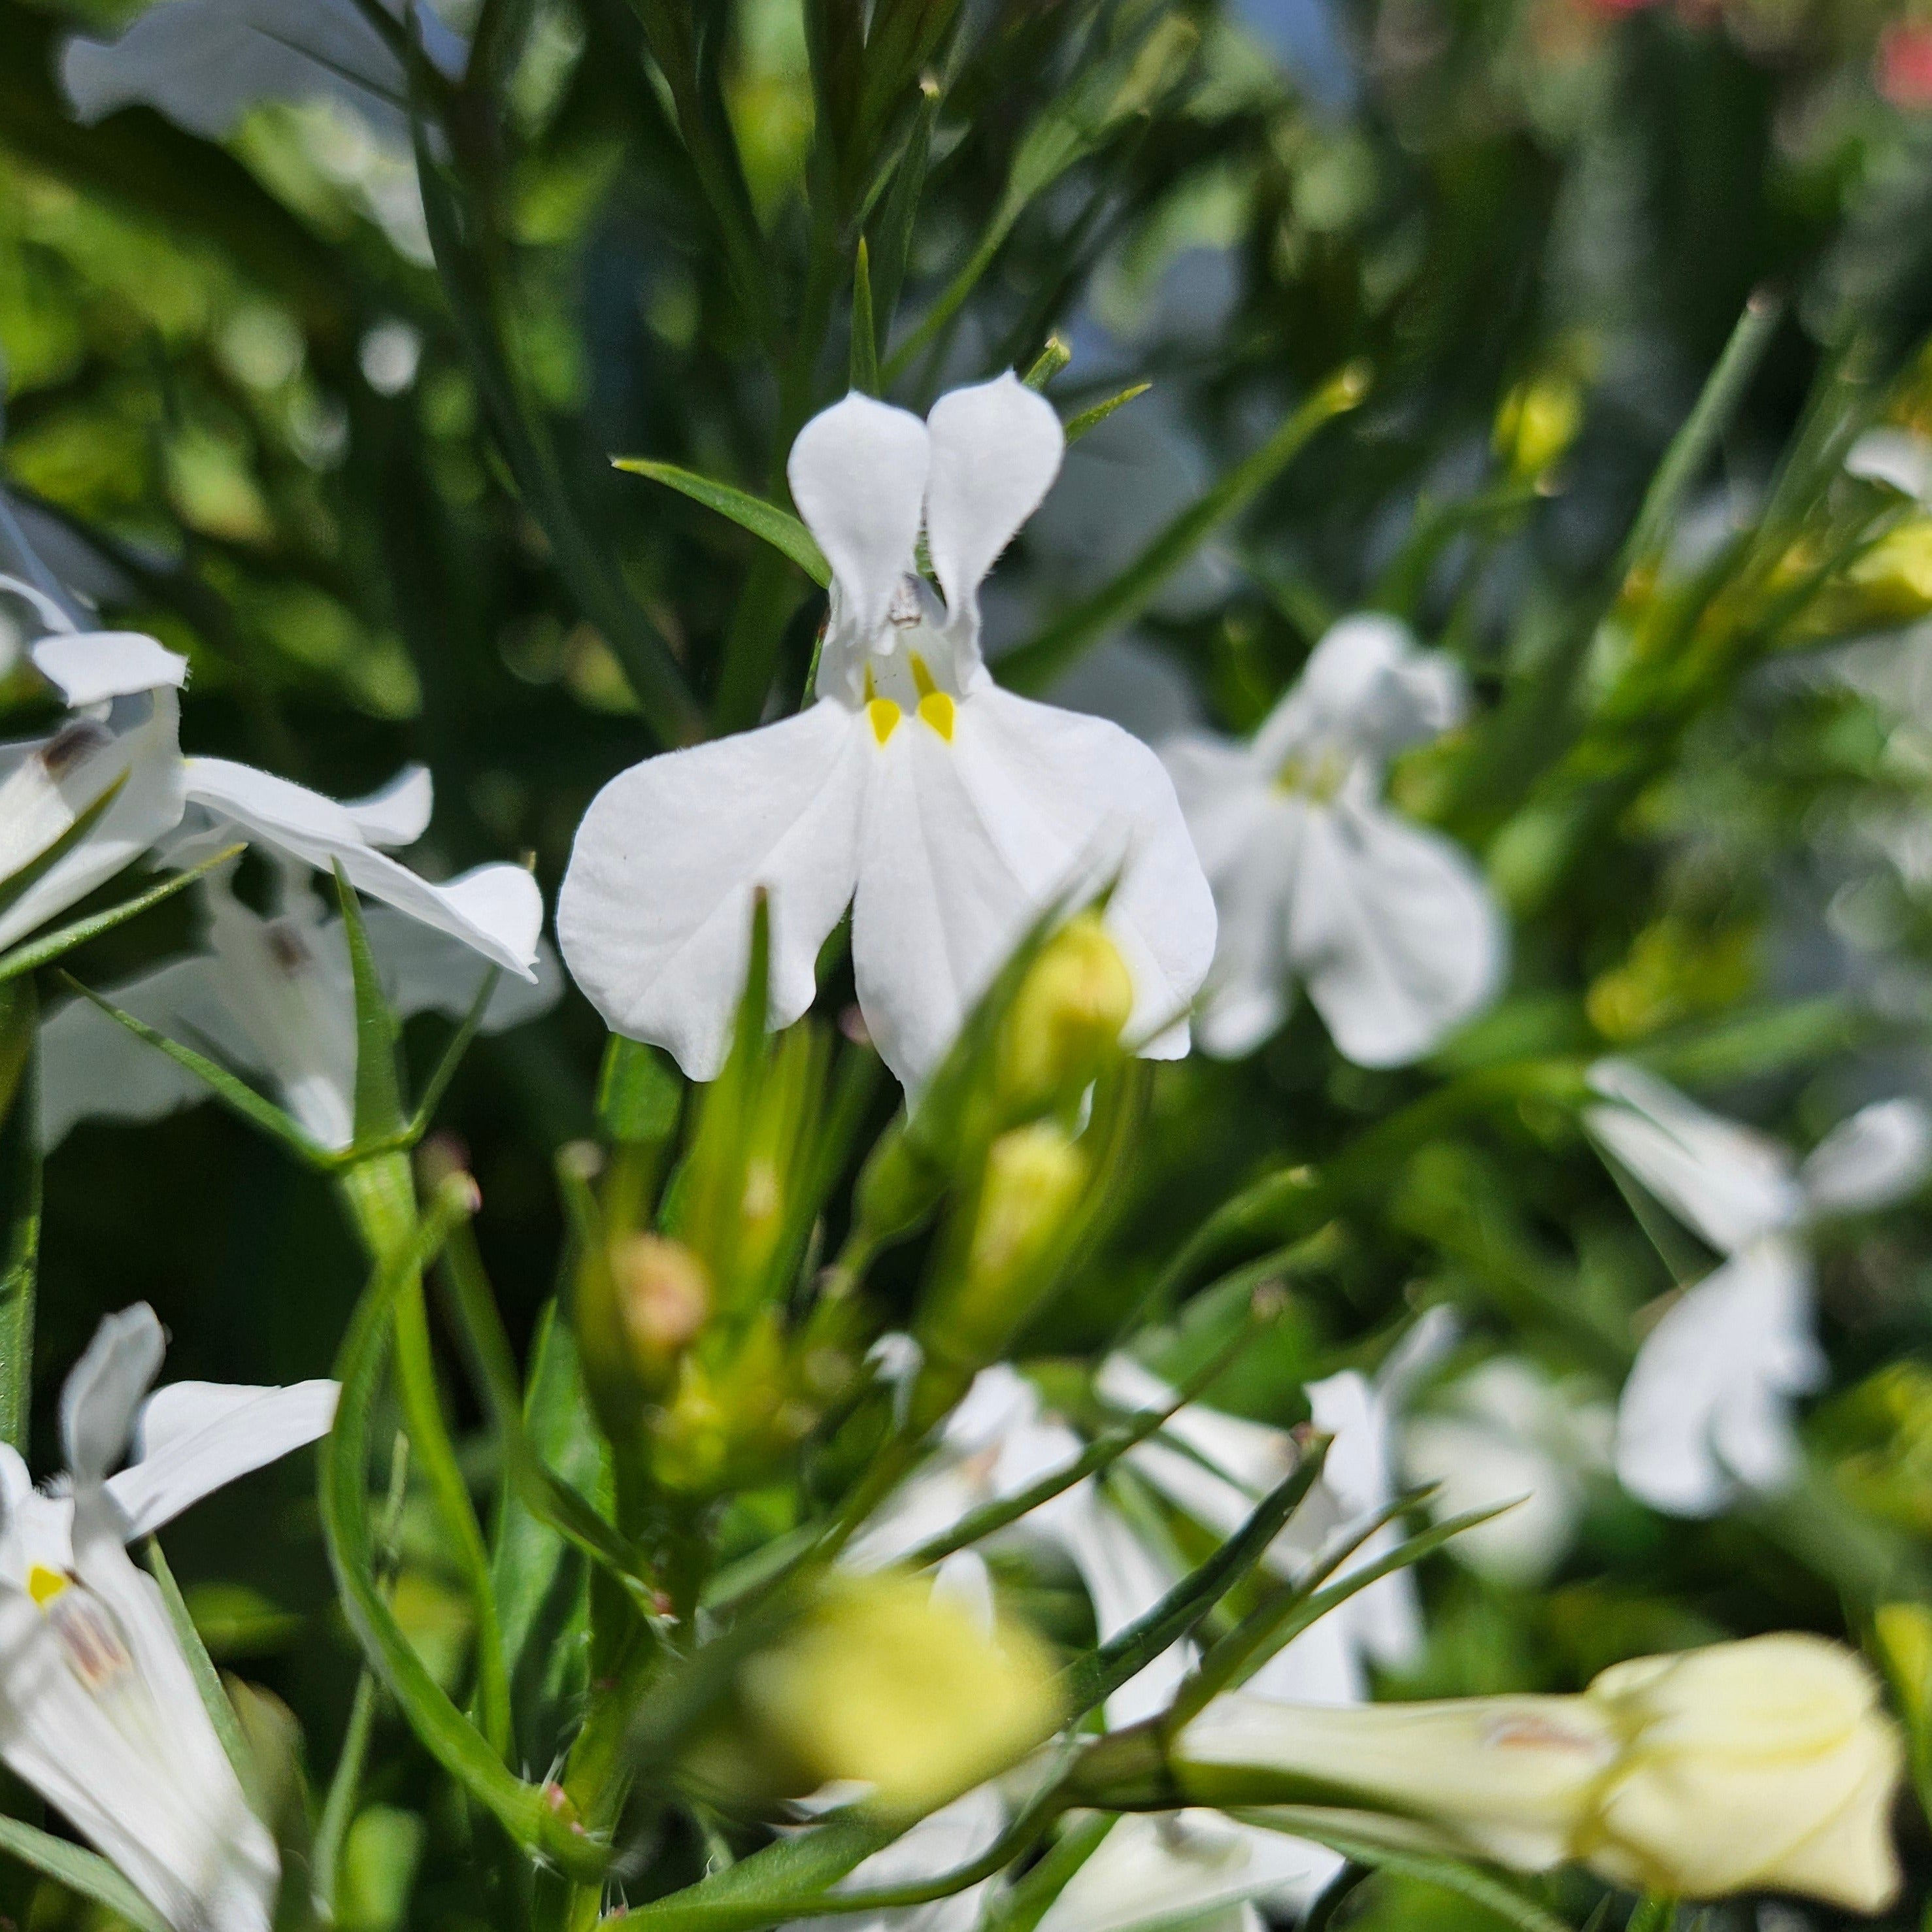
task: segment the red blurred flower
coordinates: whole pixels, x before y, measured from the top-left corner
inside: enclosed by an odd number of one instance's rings
[[[1881,35],[1876,56],[1876,85],[1884,99],[1901,109],[1918,111],[1932,110],[1932,26],[1922,22],[1898,22],[1886,27]]]

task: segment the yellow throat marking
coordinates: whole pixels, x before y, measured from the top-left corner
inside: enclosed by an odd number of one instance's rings
[[[924,659],[915,653],[910,657],[910,669],[918,694],[917,716],[945,742],[952,742],[956,716],[955,701],[949,694],[938,688]],[[878,745],[886,745],[904,714],[900,706],[892,700],[878,696],[872,667],[867,666],[864,686],[865,710]]]
[[[30,1570],[27,1581],[28,1592],[38,1606],[44,1609],[52,1600],[70,1587],[68,1577],[44,1565],[34,1564]]]

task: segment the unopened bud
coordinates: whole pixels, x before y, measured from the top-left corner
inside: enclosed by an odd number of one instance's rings
[[[613,1246],[610,1263],[618,1314],[634,1366],[648,1385],[661,1384],[682,1352],[701,1331],[712,1309],[712,1293],[708,1274],[699,1258],[681,1243],[641,1232],[626,1237]]]
[[[1136,996],[1132,974],[1099,916],[1089,912],[1073,919],[1045,946],[1025,975],[1005,1020],[1000,1045],[1000,1084],[1011,1117],[1042,1109],[1083,1090],[1120,1050],[1120,1036],[1132,1012]]]
[[[1564,376],[1546,374],[1516,386],[1507,395],[1496,419],[1493,446],[1516,477],[1532,482],[1552,468],[1568,450],[1582,424],[1584,400],[1576,382]]]
[[[1500,1696],[1339,1708],[1277,1703],[1240,1692],[1218,1700],[1184,1730],[1172,1756],[1182,1792],[1209,1804],[1364,1804],[1433,1825],[1466,1850],[1532,1870],[1575,1859],[1615,1883],[1696,1899],[1762,1889],[1793,1892],[1866,1912],[1882,1910],[1896,1897],[1900,1879],[1888,1823],[1904,1755],[1897,1726],[1880,1706],[1873,1676],[1855,1654],[1819,1638],[1784,1634],[1620,1664],[1601,1673],[1582,1695]]]
[[[932,1358],[952,1367],[976,1367],[998,1358],[1052,1287],[1072,1219],[1090,1174],[1086,1153],[1054,1123],[1042,1121],[1002,1134],[989,1148],[963,1259],[944,1276],[917,1325],[917,1338]]]
[[[751,1737],[790,1781],[807,1790],[833,1784],[866,1787],[869,1807],[888,1815],[922,1814],[998,1772],[1051,1734],[1060,1715],[1051,1661],[1041,1643],[1022,1627],[993,1618],[989,1604],[956,1601],[921,1579],[883,1574],[835,1583],[782,1642],[752,1660],[741,1675],[740,1693]]]

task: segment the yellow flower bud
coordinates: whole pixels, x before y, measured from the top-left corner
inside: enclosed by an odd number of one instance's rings
[[[978,1367],[1001,1354],[1051,1286],[1070,1223],[1090,1174],[1087,1154],[1054,1123],[1040,1122],[1000,1135],[989,1148],[962,1263],[946,1270],[916,1326],[916,1335],[928,1354],[956,1367]]]
[[[999,1772],[1051,1735],[1060,1717],[1051,1661],[1043,1646],[1022,1627],[993,1618],[934,1590],[926,1579],[885,1574],[836,1582],[784,1642],[751,1660],[740,1676],[740,1696],[751,1731],[786,1760],[806,1789],[844,1781],[870,1786],[869,1804],[892,1816],[924,1814]]]
[[[712,1309],[712,1291],[708,1274],[699,1258],[682,1243],[640,1232],[614,1244],[610,1262],[620,1319],[635,1366],[648,1384],[662,1382],[678,1357],[700,1333]]]
[[[1450,1846],[1532,1870],[1576,1859],[1612,1882],[1658,1893],[1703,1899],[1747,1890],[1779,1889],[1868,1912],[1888,1904],[1900,1883],[1888,1820],[1904,1755],[1897,1726],[1880,1709],[1875,1679],[1856,1655],[1822,1639],[1786,1634],[1626,1663],[1602,1672],[1581,1696],[1496,1697],[1340,1708],[1298,1707],[1237,1694],[1219,1700],[1184,1730],[1174,1752],[1177,1777],[1187,1797],[1218,1803],[1318,1802],[1389,1810],[1437,1828]]]
[[[1846,574],[1848,582],[1860,596],[1867,622],[1912,621],[1932,610],[1932,518],[1916,515],[1896,526],[1862,555]]]
[[[1565,376],[1547,374],[1517,385],[1505,397],[1496,422],[1493,446],[1516,476],[1528,481],[1540,477],[1568,452],[1582,423],[1583,398],[1577,383]]]
[[[1898,1729],[1879,1707],[1876,1682],[1861,1660],[1843,1648],[1815,1637],[1786,1634],[1668,1657],[1635,1660],[1603,1672],[1588,1688],[1585,1700],[1605,1713],[1627,1742],[1580,1835],[1576,1850],[1596,1871],[1618,1882],[1699,1898],[1760,1888],[1792,1892],[1855,1910],[1875,1912],[1891,1902],[1900,1882],[1888,1819],[1903,1759]]]
[[[1043,948],[1023,979],[1006,1019],[1000,1050],[1000,1088],[1010,1118],[1041,1109],[1081,1092],[1100,1072],[1115,1052],[1134,1006],[1132,974],[1099,916],[1089,912],[1070,920]]]

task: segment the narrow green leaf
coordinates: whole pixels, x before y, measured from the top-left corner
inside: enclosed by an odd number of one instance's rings
[[[1613,581],[1618,587],[1630,569],[1654,556],[1669,539],[1685,494],[1698,481],[1732,421],[1785,311],[1783,301],[1762,289],[1750,296],[1690,413],[1675,435],[1652,477],[1619,558]]]
[[[890,340],[909,254],[911,236],[922,200],[933,135],[943,95],[939,81],[928,74],[920,80],[921,96],[904,151],[898,163],[872,232],[878,240],[876,263],[872,277],[875,314],[875,340]]]
[[[338,862],[335,869],[337,893],[352,974],[357,1047],[354,1112],[354,1138],[358,1146],[392,1142],[404,1132],[404,1120],[397,1060],[397,1024],[382,987],[357,894]]]
[[[1065,440],[1070,445],[1080,440],[1116,411],[1150,390],[1151,382],[1142,382],[1130,387],[1072,418],[1064,427]]]
[[[1342,1814],[1284,1807],[1278,1828],[1323,1844],[1351,1862],[1376,1870],[1388,1871],[1444,1889],[1502,1917],[1523,1932],[1569,1932],[1570,1928],[1520,1888],[1492,1871],[1485,1870],[1450,1855],[1396,1846],[1328,1822]],[[1253,1822],[1276,1828],[1271,1812],[1250,1814]]]
[[[1252,1568],[1321,1474],[1327,1450],[1327,1438],[1317,1438],[1296,1469],[1259,1503],[1244,1525],[1144,1614],[1095,1651],[1075,1660],[1060,1675],[1063,1706],[1076,1716],[1095,1707],[1185,1634]]]
[[[821,586],[830,585],[830,566],[808,530],[795,516],[761,498],[670,464],[644,458],[613,458],[614,468],[659,482],[733,520],[778,549]]]
[[[517,1842],[545,1855],[573,1876],[593,1881],[603,1870],[603,1855],[549,1803],[543,1790],[514,1776],[430,1675],[396,1622],[376,1581],[366,1480],[370,1420],[392,1334],[395,1303],[404,1286],[432,1261],[457,1217],[475,1205],[454,1189],[440,1198],[410,1250],[376,1268],[355,1312],[338,1364],[341,1391],[334,1426],[321,1445],[319,1502],[326,1542],[349,1621],[367,1657],[426,1749],[480,1805],[495,1816]]]
[[[774,1844],[678,1892],[632,1910],[623,1921],[627,1932],[746,1932],[810,1915],[809,1908],[823,1905],[822,1894],[861,1862],[898,1836],[898,1829],[860,1818],[841,1816]]]
[[[1040,1859],[1016,1882],[996,1894],[980,1920],[980,1932],[1032,1932],[1058,1898],[1101,1846],[1118,1821],[1117,1814],[1090,1814],[1078,1816]],[[1180,1915],[1190,1919],[1198,1917],[1198,1907],[1183,1906]]]
[[[142,1932],[171,1932],[160,1912],[108,1860],[68,1841],[12,1817],[0,1816],[0,1853],[4,1853],[59,1882],[78,1895],[98,1902]]]
[[[1239,514],[1282,472],[1323,425],[1358,406],[1368,393],[1369,375],[1364,365],[1352,363],[1326,382],[1261,446],[1157,534],[1136,559],[1108,584],[1055,618],[1039,637],[998,661],[1000,682],[1023,692],[1038,692],[1065,671],[1086,648],[1138,616],[1162,586],[1216,528]]]
[[[41,1207],[41,1162],[37,1118],[36,1054],[38,1011],[34,980],[26,977],[0,983],[0,1438],[24,1452],[29,1420],[38,1246]]]
[[[604,1134],[614,1142],[662,1144],[674,1132],[683,1100],[684,1084],[668,1057],[658,1049],[614,1034],[609,1040],[600,1071],[596,1103],[598,1121]]]
[[[121,1009],[66,973],[61,974],[64,982],[131,1032],[201,1080],[222,1105],[310,1166],[327,1171],[338,1165],[336,1155],[314,1142],[290,1116],[210,1058],[169,1038],[152,1026]]]
[[[179,892],[212,869],[228,862],[246,848],[238,843],[174,875],[160,884],[118,904],[24,943],[0,957],[0,985],[50,963],[74,949],[138,916]]]
[[[854,391],[875,397],[881,392],[868,247],[862,236],[858,243],[854,268],[850,325],[850,387]]]
[[[172,1625],[208,1718],[232,1768],[246,1791],[256,1789],[257,1768],[234,1710],[157,1538],[150,1536],[145,1547],[148,1566],[158,1586]]]
[[[1055,376],[1070,363],[1072,352],[1063,339],[1056,334],[1050,336],[1039,355],[1022,379],[1024,386],[1038,392],[1043,392]]]
[[[421,1096],[406,1132],[412,1142],[426,1134],[442,1098],[480,1028],[488,1006],[500,978],[501,968],[492,965],[483,980],[467,1012],[447,1045]]]

